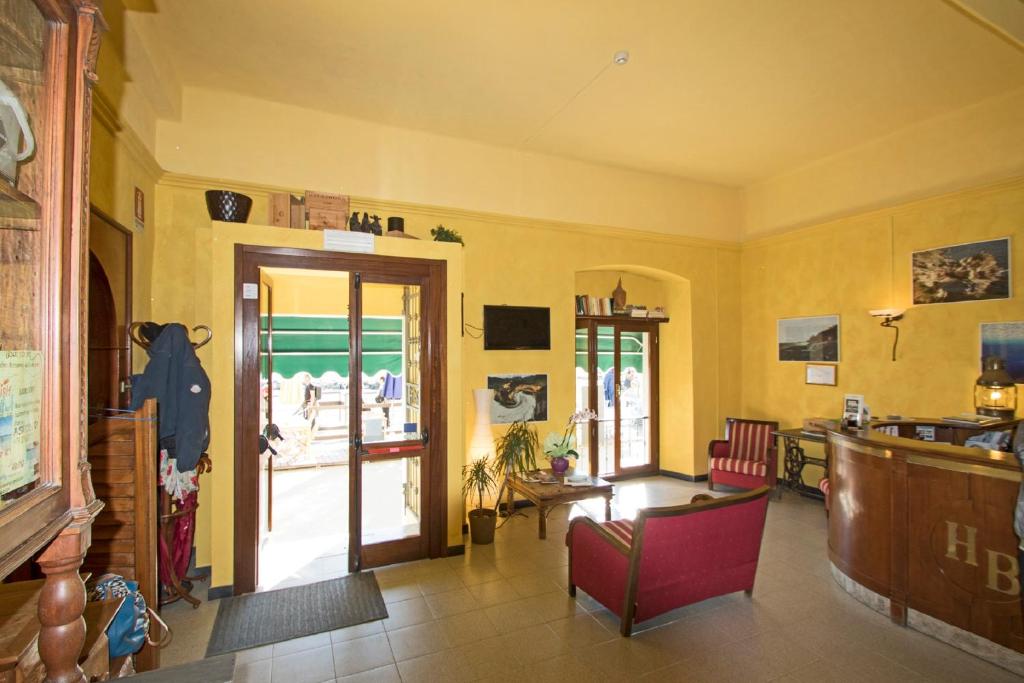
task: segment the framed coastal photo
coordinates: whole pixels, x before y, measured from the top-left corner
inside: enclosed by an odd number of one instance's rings
[[[837,382],[837,365],[827,364],[807,363],[805,371],[805,384],[818,385],[836,386]]]
[[[1011,290],[1010,237],[999,239],[946,246],[912,253],[912,300],[915,305],[1006,299],[1010,297]]]
[[[491,420],[493,424],[508,424],[520,420],[531,421],[548,421],[548,378],[546,374],[510,374],[506,375],[488,375],[486,387],[495,391],[490,408]]]
[[[839,361],[839,315],[827,315],[823,316],[779,319],[777,325],[778,361],[822,361],[835,363]]]
[[[1007,371],[1013,378],[1016,383],[1024,383],[1024,321],[1008,322],[981,323],[981,360],[987,357],[996,356],[1003,359]]]

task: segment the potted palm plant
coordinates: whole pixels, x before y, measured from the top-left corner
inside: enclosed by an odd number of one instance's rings
[[[540,447],[539,439],[535,429],[529,426],[526,421],[516,421],[510,425],[507,431],[495,441],[495,458],[491,465],[491,471],[496,477],[500,476],[506,479],[512,476],[520,475],[537,469],[536,454]],[[499,499],[496,503],[496,508],[501,504]],[[505,512],[510,515],[511,510]]]
[[[540,445],[536,430],[529,426],[526,421],[517,421],[512,423],[506,432],[495,441],[495,459],[491,465],[493,474],[503,476],[518,475],[537,469],[536,458],[536,453],[539,449]]]
[[[468,513],[471,538],[473,544],[489,544],[493,542],[495,530],[497,513],[495,509],[484,508],[483,503],[484,495],[495,487],[495,480],[490,470],[487,457],[473,461],[462,468],[462,473],[464,481],[462,490],[464,498],[477,497],[477,506]]]

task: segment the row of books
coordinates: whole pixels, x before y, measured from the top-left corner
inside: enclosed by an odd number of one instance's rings
[[[576,314],[583,316],[610,316],[614,314],[623,314],[614,309],[613,299],[609,297],[604,298],[585,295],[578,295],[575,297],[576,305]]]
[[[663,308],[657,307],[649,311],[642,305],[629,304],[623,309],[614,308],[613,298],[605,298],[586,295],[577,295],[575,299],[576,315],[583,316],[626,316],[636,318],[664,319],[667,317]]]

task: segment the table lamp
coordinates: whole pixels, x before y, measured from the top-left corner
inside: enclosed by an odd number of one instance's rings
[[[1015,415],[1017,399],[1017,390],[1012,376],[1006,371],[1003,359],[995,356],[984,358],[983,365],[983,371],[976,381],[975,390],[975,409],[977,414],[1007,419],[1013,419]]]

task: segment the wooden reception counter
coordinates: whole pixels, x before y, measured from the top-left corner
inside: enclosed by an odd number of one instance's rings
[[[956,429],[939,421],[874,422],[869,430],[827,432],[830,487],[829,550],[834,578],[853,596],[896,621],[951,643],[1024,676],[1024,633],[1018,561],[1018,540],[1012,528],[1021,470],[1013,454],[908,438],[919,427],[934,428],[936,440],[958,443],[980,430],[976,428]],[[1016,421],[997,425],[1006,431],[1017,428]],[[896,437],[882,432],[881,427],[905,435]]]

